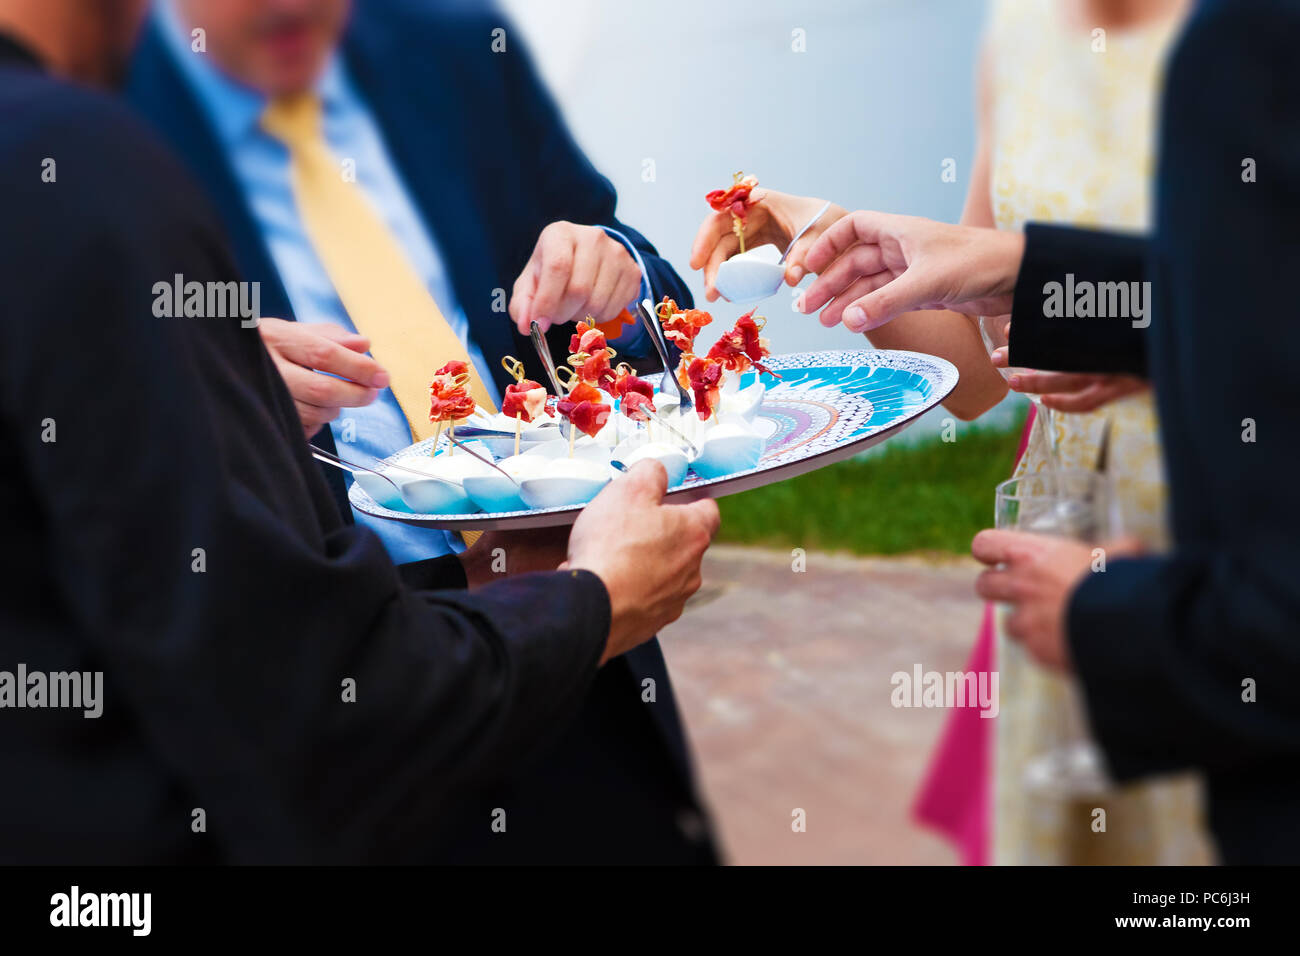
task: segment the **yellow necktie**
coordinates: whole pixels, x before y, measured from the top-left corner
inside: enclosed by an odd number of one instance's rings
[[[389,372],[391,387],[417,441],[434,434],[435,426],[427,420],[430,405],[429,386],[434,372],[452,358],[465,362],[475,370],[464,345],[451,328],[400,245],[356,183],[344,179],[343,168],[326,143],[322,133],[320,100],[312,94],[274,100],[262,116],[262,127],[289,149],[291,182],[298,211],[308,237],[351,320],[360,333],[370,338],[372,355]],[[472,376],[470,390],[478,405],[493,413],[497,409],[477,373]]]

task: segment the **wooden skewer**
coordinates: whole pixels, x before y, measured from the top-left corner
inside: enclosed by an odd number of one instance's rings
[[[521,416],[521,412],[517,412],[515,417],[516,421],[516,428],[514,446],[514,454],[517,456],[520,452],[521,429],[522,423]]]
[[[431,457],[436,456],[441,435],[444,423],[442,420],[438,420],[431,452]]]

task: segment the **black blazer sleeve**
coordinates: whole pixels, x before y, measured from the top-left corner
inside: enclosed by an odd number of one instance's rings
[[[227,281],[237,277],[195,188],[142,127],[109,102],[49,84],[13,91],[0,141],[0,182],[5,183],[6,228],[0,232],[0,269],[7,300],[0,332],[0,425],[19,462],[0,487],[18,487],[46,530],[23,560],[45,563],[65,633],[104,667],[107,707],[131,715],[144,760],[163,767],[206,815],[224,858],[238,862],[418,859],[438,826],[438,812],[461,792],[501,776],[577,712],[595,674],[610,624],[609,598],[601,581],[587,571],[522,575],[471,592],[438,588],[465,584],[450,562],[427,562],[399,574],[372,533],[343,525],[301,438],[290,399],[258,336],[234,318],[160,315],[156,283]],[[58,156],[58,184],[40,182],[43,156]],[[57,423],[57,441],[42,440],[46,420]]]
[[[1176,547],[1174,555],[1115,563],[1104,573],[1092,574],[1074,596],[1069,612],[1070,645],[1085,690],[1093,727],[1119,778],[1192,766],[1244,783],[1300,766],[1300,498],[1296,492],[1296,443],[1300,418],[1300,327],[1293,303],[1300,256],[1296,225],[1300,220],[1300,77],[1294,69],[1294,39],[1300,29],[1300,12],[1294,4],[1232,1],[1203,5],[1170,64],[1166,97],[1154,256],[1170,311],[1157,316],[1153,369],[1167,454]]]
[[[1145,315],[1139,319],[1129,315],[1106,317],[1062,314],[1067,309],[1074,311],[1078,298],[1068,293],[1088,282],[1093,293],[1093,309],[1099,300],[1119,301],[1110,297],[1121,292],[1127,297],[1134,289],[1143,290],[1146,279],[1146,241],[1141,237],[1029,222],[1025,230],[1025,252],[1014,293],[1009,356],[1011,366],[1045,370],[1146,375],[1146,323],[1151,315],[1150,297],[1143,294]]]

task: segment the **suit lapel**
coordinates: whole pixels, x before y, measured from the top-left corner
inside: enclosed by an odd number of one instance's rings
[[[152,121],[202,185],[228,233],[242,275],[261,284],[262,314],[294,320],[290,302],[260,231],[219,140],[168,51],[157,23],[150,21],[134,61],[127,86],[128,97]]]

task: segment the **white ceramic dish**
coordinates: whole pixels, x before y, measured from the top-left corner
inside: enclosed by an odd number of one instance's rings
[[[785,266],[779,263],[783,251],[773,244],[765,244],[732,257],[720,264],[715,277],[715,286],[720,294],[729,301],[736,304],[754,303],[771,297],[779,290],[784,280]]]
[[[668,488],[675,488],[686,480],[689,464],[688,455],[679,448],[671,446],[665,442],[642,441],[627,441],[615,448],[612,458],[630,469],[641,461],[650,459],[659,461],[664,467],[668,476]]]
[[[756,467],[762,455],[764,444],[762,436],[740,424],[723,423],[715,426],[706,433],[699,443],[699,455],[690,461],[690,468],[702,478],[711,479],[745,471]]]
[[[529,508],[544,509],[586,504],[611,480],[610,467],[606,461],[576,458],[552,458],[539,476],[522,480],[520,488],[520,497]]]

